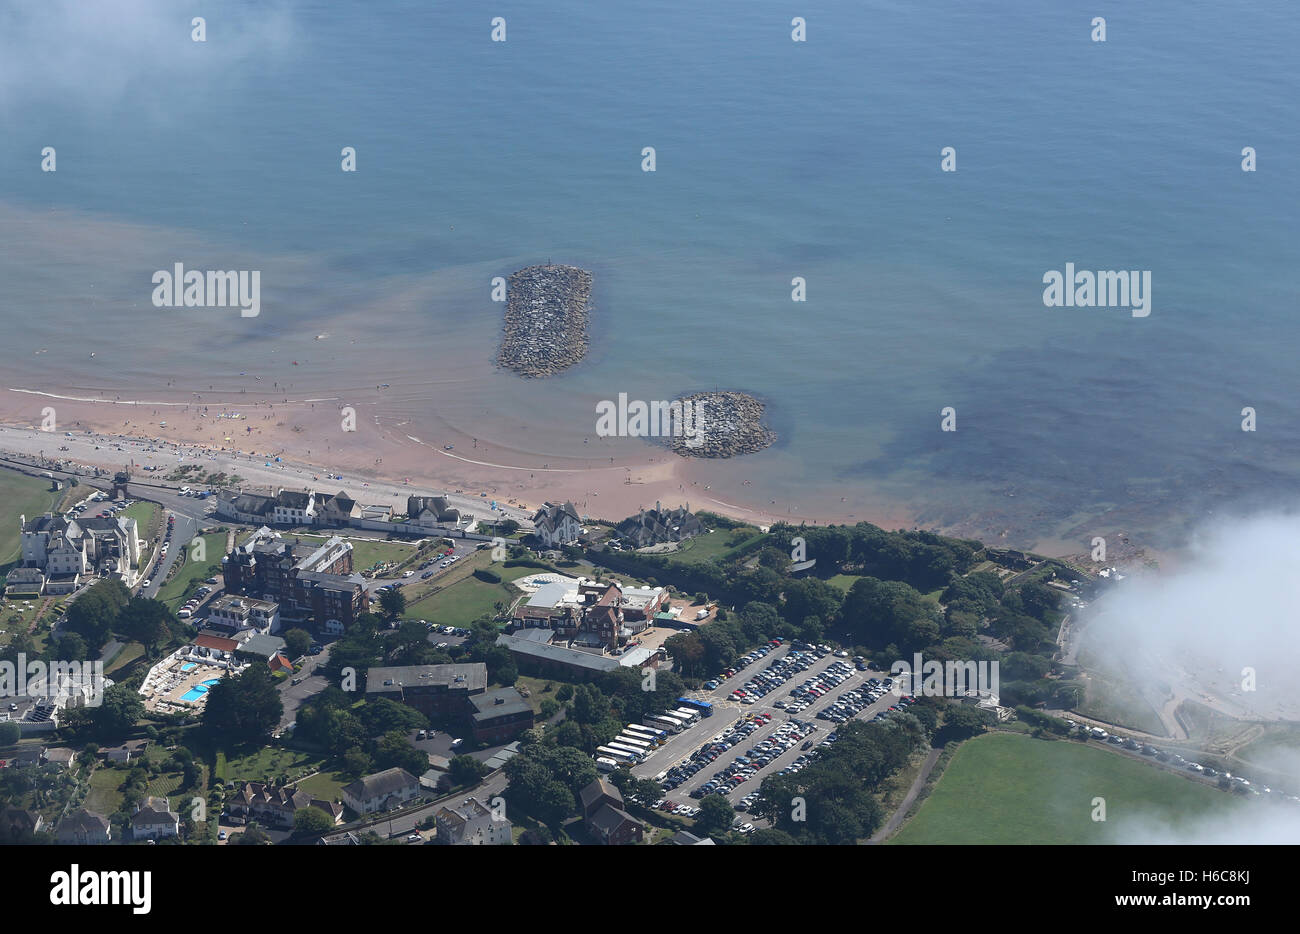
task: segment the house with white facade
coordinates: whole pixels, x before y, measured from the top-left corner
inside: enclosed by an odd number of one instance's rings
[[[132,839],[160,839],[179,835],[179,814],[170,809],[167,798],[163,797],[148,796],[137,808],[131,818]]]
[[[387,810],[401,806],[418,797],[423,793],[418,779],[401,768],[392,768],[384,771],[366,776],[344,787],[341,791],[344,803],[358,815]]]
[[[533,515],[535,535],[548,547],[557,547],[563,545],[576,543],[581,533],[581,526],[577,512],[572,502],[566,502],[562,505],[556,505],[548,502]]]
[[[464,800],[460,805],[442,807],[435,816],[437,833],[436,843],[442,845],[510,845],[512,841],[512,824],[500,814],[500,819],[493,819],[493,812],[475,798],[471,797]]]

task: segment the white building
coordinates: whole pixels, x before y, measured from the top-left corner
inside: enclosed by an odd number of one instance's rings
[[[21,564],[23,568],[40,570],[45,576],[44,592],[49,594],[70,593],[88,576],[118,577],[129,586],[134,584],[139,573],[140,547],[136,519],[123,516],[99,518],[68,518],[46,513],[40,517],[30,520],[20,516],[21,548]]]
[[[401,768],[392,768],[381,772],[366,776],[346,786],[341,790],[344,803],[359,815],[396,808],[420,796],[423,792],[418,779]]]
[[[276,635],[280,630],[279,603],[242,596],[222,595],[208,606],[206,626],[234,633],[250,630]]]
[[[550,548],[577,542],[581,532],[581,525],[575,508],[572,502],[566,502],[562,505],[556,505],[548,502],[534,514],[533,519],[535,533],[540,540]]]
[[[499,820],[493,819],[493,812],[472,796],[458,806],[445,806],[438,811],[435,818],[437,831],[436,842],[442,845],[510,845],[512,841],[512,824],[502,816]]]

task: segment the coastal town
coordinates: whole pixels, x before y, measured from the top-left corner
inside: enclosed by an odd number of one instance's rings
[[[864,786],[863,811],[842,827],[804,827],[781,816],[779,789],[835,781],[840,757],[887,729],[886,775],[924,758],[932,742],[962,742],[1028,725],[1204,785],[1256,796],[1261,790],[1228,765],[1088,714],[1086,679],[1067,662],[1070,615],[1128,575],[917,531],[888,533],[873,526],[758,527],[660,501],[614,521],[591,518],[566,500],[529,511],[448,491],[411,491],[395,504],[336,486],[234,488],[205,484],[180,458],[170,470],[138,471],[9,453],[0,471],[10,485],[4,502],[46,504],[11,517],[19,545],[5,577],[3,661],[41,659],[60,675],[33,681],[0,712],[0,789],[8,789],[0,832],[8,842],[279,844],[722,844],[862,841],[897,833],[906,813],[890,784]],[[1003,680],[934,696],[890,677],[892,654],[906,644],[921,650],[945,633],[990,653],[1042,653],[1046,681]],[[911,600],[882,612],[869,568]],[[20,776],[48,775],[54,790],[34,796]],[[100,673],[71,669],[75,659],[99,654]],[[209,819],[188,817],[188,800],[204,801]],[[1287,792],[1267,786],[1267,796],[1300,804]]]

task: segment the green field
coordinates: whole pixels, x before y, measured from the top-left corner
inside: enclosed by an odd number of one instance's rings
[[[326,801],[341,801],[341,789],[353,780],[340,773],[320,772],[297,783],[296,787],[319,799]]]
[[[342,536],[353,545],[353,566],[355,571],[359,573],[370,568],[378,562],[391,562],[400,563],[416,554],[416,545],[402,542],[376,541],[362,538],[350,538]],[[302,534],[294,536],[307,540],[328,541],[328,536]]]
[[[226,538],[225,532],[203,534],[206,561],[198,562],[190,560],[189,543],[176,542],[174,546],[186,548],[186,554],[184,562],[167,582],[160,588],[156,598],[164,602],[173,613],[179,609],[193,590],[209,577],[221,577],[221,559],[224,553]]]
[[[888,842],[900,844],[1099,844],[1140,841],[1155,828],[1185,828],[1214,813],[1226,821],[1235,812],[1254,804],[1153,765],[1105,750],[1069,741],[1050,742],[1019,735],[990,733],[964,743],[914,817]],[[1093,800],[1105,798],[1106,821],[1093,821]]]
[[[755,537],[762,534],[756,529],[745,528],[732,530],[720,529],[693,537],[682,544],[679,550],[668,555],[670,561],[677,563],[690,564],[712,561],[724,561]]]
[[[430,596],[418,597],[408,604],[404,619],[424,619],[441,624],[466,627],[481,615],[495,613],[494,604],[499,601],[509,604],[522,593],[516,588],[509,586],[508,582],[535,573],[541,573],[538,568],[522,567],[506,567],[500,562],[492,562],[490,550],[483,550],[472,554],[438,575],[432,581],[443,588]],[[492,584],[472,576],[474,570],[489,567],[502,577],[502,583]]]
[[[30,519],[52,510],[63,494],[49,490],[49,479],[33,478],[8,469],[0,469],[0,572],[7,571],[7,565],[16,562],[20,551],[19,517],[23,515]]]
[[[280,747],[264,747],[251,754],[227,759],[223,773],[227,784],[233,782],[239,784],[250,781],[268,782],[283,774],[288,776],[291,782],[302,774],[316,770],[323,762],[321,755]]]
[[[160,506],[151,502],[139,501],[119,512],[118,516],[124,518],[134,518],[137,523],[137,534],[140,539],[148,540],[160,529],[162,510]]]

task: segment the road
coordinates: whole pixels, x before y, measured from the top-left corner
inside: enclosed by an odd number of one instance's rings
[[[155,561],[153,565],[144,572],[150,583],[148,587],[142,588],[141,595],[152,598],[156,597],[172,568],[193,538],[199,532],[199,525],[196,520],[188,516],[177,514],[175,525],[170,541],[170,546],[167,554]],[[162,521],[164,537],[166,533],[166,515]]]
[[[296,721],[297,711],[309,698],[322,691],[328,686],[328,679],[322,674],[317,672],[323,670],[329,659],[330,646],[326,646],[319,656],[306,655],[302,669],[288,681],[281,685],[280,689],[283,711],[279,729],[283,730],[290,724]],[[301,682],[295,685],[291,682],[296,678],[302,678]]]
[[[32,463],[40,462],[39,451],[44,451],[45,462],[64,458],[78,465],[93,465],[108,470],[109,482],[113,473],[134,461],[133,481],[151,477],[140,469],[147,465],[161,468],[153,475],[159,479],[181,464],[199,464],[210,472],[219,471],[244,478],[244,487],[282,487],[288,489],[313,488],[330,494],[341,488],[366,502],[391,502],[399,512],[404,510],[407,495],[432,493],[402,482],[377,478],[371,480],[356,476],[331,478],[332,468],[292,461],[275,462],[273,454],[257,454],[232,450],[208,450],[196,445],[171,442],[160,438],[144,439],[97,434],[83,429],[71,433],[72,437],[30,428],[0,426],[0,449]],[[532,528],[532,513],[500,502],[495,513],[490,507],[491,496],[470,491],[440,491],[452,507],[481,519],[512,518],[526,528]],[[228,405],[227,410],[241,409],[236,405]],[[77,478],[85,480],[88,474],[80,473]]]

